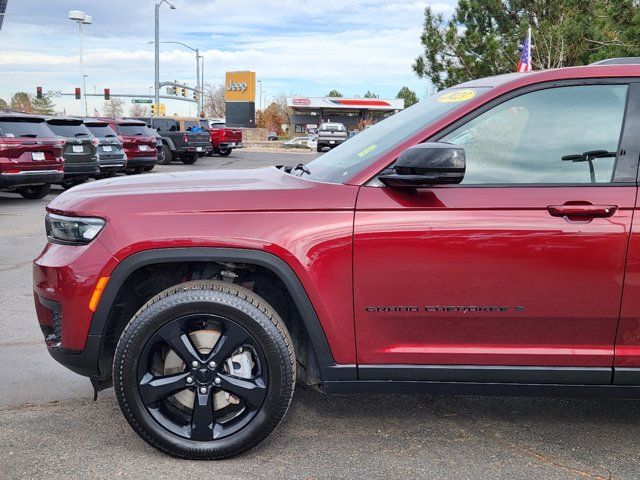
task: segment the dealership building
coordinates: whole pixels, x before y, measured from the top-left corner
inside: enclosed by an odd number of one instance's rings
[[[336,122],[344,124],[348,131],[359,130],[365,125],[372,124],[404,108],[404,99],[359,98],[325,97],[289,97],[286,104],[291,110],[289,120],[290,134],[304,134],[314,130],[322,123],[329,122]]]

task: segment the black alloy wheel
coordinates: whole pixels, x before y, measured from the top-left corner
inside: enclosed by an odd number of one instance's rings
[[[117,398],[122,411],[132,428],[147,442],[160,450],[175,456],[192,459],[222,459],[237,455],[262,442],[278,425],[286,413],[294,391],[296,365],[292,342],[285,325],[275,311],[260,297],[242,286],[216,280],[201,280],[182,283],[159,293],[140,308],[124,330],[115,352],[113,368],[113,380]]]
[[[186,316],[167,323],[154,334],[145,347],[139,359],[138,370],[138,387],[142,401],[149,412],[161,426],[179,436],[198,441],[208,441],[227,437],[247,425],[254,417],[264,402],[268,385],[268,373],[264,356],[260,347],[246,329],[229,319],[213,315],[195,315]],[[239,378],[233,375],[233,353],[241,349],[250,351],[255,363],[252,378]],[[208,331],[221,332],[213,349],[198,349],[192,337],[202,346],[206,333],[198,337],[198,333]],[[166,374],[167,349],[178,355],[182,361],[182,368],[175,373]],[[220,393],[234,396],[233,402],[216,410],[214,400]],[[190,409],[185,403],[175,399],[175,395],[185,391],[192,392],[193,402]],[[164,358],[163,368],[158,368],[158,358]],[[169,397],[174,397],[174,405],[170,403]]]

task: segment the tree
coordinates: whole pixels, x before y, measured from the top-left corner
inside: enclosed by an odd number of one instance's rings
[[[129,115],[132,117],[145,117],[149,116],[149,111],[147,106],[143,104],[131,104],[130,108],[129,109]]]
[[[225,91],[225,84],[220,84],[217,86],[213,86],[209,84],[205,84],[204,88],[203,107],[206,115],[215,118],[224,118],[226,114],[226,102],[224,97]]]
[[[375,93],[368,90],[367,91],[364,95],[364,98],[379,98],[379,95]]]
[[[33,113],[33,107],[30,96],[25,92],[15,92],[11,98],[10,103],[10,109],[16,111],[26,113]]]
[[[256,126],[260,128],[265,128],[271,131],[275,131],[280,135],[282,132],[282,125],[288,123],[288,118],[286,112],[281,105],[275,101],[262,111],[257,111]]]
[[[424,26],[421,38],[424,51],[415,61],[412,67],[419,77],[428,79],[438,90],[470,79],[515,71],[520,54],[519,48],[525,37],[528,27],[532,27],[533,39],[532,60],[534,69],[562,67],[589,63],[592,56],[597,49],[593,41],[599,37],[597,23],[594,18],[603,14],[604,5],[623,2],[627,0],[610,0],[606,2],[588,2],[581,0],[460,0],[450,20],[445,20],[444,15],[435,13],[430,7],[426,7]]]
[[[327,95],[327,97],[343,97],[343,94],[337,90],[336,89],[332,89]]]
[[[595,51],[591,56],[590,60],[595,61],[607,58],[634,56],[640,55],[640,19],[640,9],[636,0],[609,0],[601,3],[601,12],[595,19],[597,30],[597,37],[587,40]]]
[[[124,101],[120,98],[113,98],[104,102],[103,112],[106,117],[120,117],[123,115],[124,107]]]
[[[32,108],[34,113],[45,115],[52,115],[54,112],[55,106],[51,99],[50,94],[44,94],[41,99],[36,97],[31,99]]]
[[[415,92],[407,87],[408,86],[403,86],[399,91],[396,96],[396,98],[404,100],[404,108],[408,108],[418,102],[418,98]]]
[[[5,110],[9,109],[9,105],[4,99],[0,98],[0,110]]]

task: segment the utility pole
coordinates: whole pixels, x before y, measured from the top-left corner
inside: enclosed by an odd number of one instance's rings
[[[92,17],[86,14],[84,11],[72,10],[67,13],[69,19],[78,23],[79,31],[79,58],[80,62],[81,84],[82,85],[81,92],[81,97],[84,101],[84,106],[85,116],[88,116],[88,110],[86,94],[86,77],[84,73],[83,54],[83,25],[88,25],[92,24]]]
[[[159,113],[160,93],[160,75],[159,68],[160,70],[159,51],[159,12],[160,8],[163,3],[167,3],[171,9],[175,11],[176,7],[166,0],[163,0],[155,4],[155,73],[154,92],[156,108],[156,112]]]

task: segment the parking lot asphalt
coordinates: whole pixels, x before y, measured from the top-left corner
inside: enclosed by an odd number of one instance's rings
[[[309,389],[297,390],[289,413],[278,430],[262,445],[239,458],[218,462],[200,462],[177,460],[157,452],[137,437],[120,413],[112,390],[103,391],[94,403],[89,381],[61,367],[47,355],[35,315],[31,290],[31,263],[44,245],[43,207],[61,190],[55,190],[44,201],[30,201],[13,194],[0,193],[0,431],[0,478],[79,478],[211,478],[230,479],[277,478],[322,479],[327,478],[530,479],[636,479],[640,477],[640,402],[630,400],[409,395],[354,395],[326,396]],[[196,165],[157,166],[156,171],[238,168],[305,162],[315,158],[315,154],[236,151],[228,158],[201,158]]]

